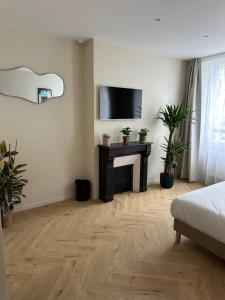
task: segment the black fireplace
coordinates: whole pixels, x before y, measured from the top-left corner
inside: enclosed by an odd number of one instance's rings
[[[148,161],[148,157],[151,152],[151,147],[152,143],[147,143],[141,144],[138,142],[130,142],[129,145],[125,146],[121,143],[115,143],[108,147],[99,144],[99,198],[105,202],[113,201],[113,194],[126,191],[133,190],[133,181],[134,171],[133,164],[129,164],[115,167],[114,160],[119,157],[125,156],[129,158],[135,155],[140,155],[140,165],[138,169],[140,174],[136,174],[136,178],[138,176],[139,182],[138,191],[143,192],[147,190],[147,179]]]

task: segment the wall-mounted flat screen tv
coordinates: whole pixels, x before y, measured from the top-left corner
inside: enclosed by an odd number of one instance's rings
[[[138,89],[134,89],[117,87],[105,86],[100,86],[100,119],[104,120],[111,119],[137,119],[141,118],[142,110],[142,90]]]

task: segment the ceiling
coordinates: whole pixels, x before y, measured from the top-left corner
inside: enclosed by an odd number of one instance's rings
[[[87,39],[94,38],[108,41],[160,55],[186,59],[205,56],[225,51],[225,0],[0,0],[0,26],[5,26],[33,32],[48,33],[62,36],[66,36],[74,40],[81,38]],[[153,20],[157,17],[160,18],[160,22]],[[207,34],[208,38],[202,37]]]

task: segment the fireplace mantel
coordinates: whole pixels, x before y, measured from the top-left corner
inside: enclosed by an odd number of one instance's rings
[[[105,202],[113,201],[114,187],[113,177],[114,167],[114,159],[117,157],[128,156],[133,155],[140,154],[140,183],[139,192],[143,192],[147,190],[147,179],[148,161],[148,157],[151,152],[151,147],[152,143],[149,142],[141,144],[138,142],[130,142],[126,147],[121,143],[113,143],[109,148],[103,145],[99,145],[99,198]]]

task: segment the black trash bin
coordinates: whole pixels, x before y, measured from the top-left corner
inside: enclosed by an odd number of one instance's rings
[[[86,201],[90,199],[91,193],[91,185],[89,180],[87,180],[77,179],[76,181],[75,179],[76,191],[76,200],[81,201]]]

